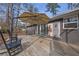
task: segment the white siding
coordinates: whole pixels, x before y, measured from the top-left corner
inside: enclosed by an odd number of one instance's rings
[[[53,25],[53,35],[57,37],[60,37],[60,22],[54,22]]]

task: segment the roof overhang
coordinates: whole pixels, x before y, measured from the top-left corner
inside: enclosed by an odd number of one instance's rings
[[[53,16],[50,20],[49,23],[51,22],[60,21],[65,18],[77,15],[79,14],[79,8],[76,8],[76,9],[65,11],[67,12],[62,12],[61,14]]]

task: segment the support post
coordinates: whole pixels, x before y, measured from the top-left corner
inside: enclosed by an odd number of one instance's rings
[[[68,43],[68,29],[66,29],[66,43]]]

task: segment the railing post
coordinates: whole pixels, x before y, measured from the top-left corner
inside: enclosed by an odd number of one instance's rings
[[[2,38],[6,48],[10,56],[11,56],[11,54],[8,48],[5,40],[1,31],[0,29],[0,34]]]

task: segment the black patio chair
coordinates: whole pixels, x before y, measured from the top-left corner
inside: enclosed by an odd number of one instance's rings
[[[6,48],[7,48],[7,50],[10,56],[13,56],[22,51],[21,39],[19,39],[16,37],[12,37],[7,41],[5,40],[2,32],[1,31],[0,29],[0,34],[2,38]]]

